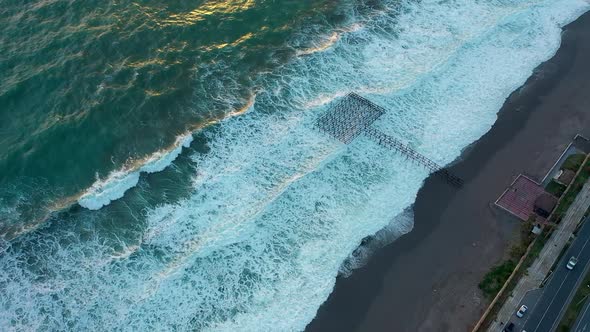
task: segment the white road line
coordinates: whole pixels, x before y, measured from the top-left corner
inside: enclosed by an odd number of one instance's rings
[[[566,298],[566,304],[568,304],[568,306],[571,299],[573,293],[574,295],[580,285],[581,282],[584,278],[588,270],[590,261],[587,261],[583,271],[581,273],[578,278],[574,284],[574,287],[571,289]],[[559,312],[556,321],[552,324],[550,332],[556,329],[556,324],[559,324],[559,318],[562,317],[562,314],[565,309],[567,309],[567,305],[564,305]],[[578,252],[577,257],[579,257],[590,240],[590,236],[589,236],[581,250]]]
[[[556,296],[558,295],[563,285],[568,278],[571,274],[568,274],[562,281],[558,289],[553,296],[550,303],[549,304],[545,310],[541,318],[536,326],[533,331],[536,332],[539,327],[539,326],[543,320],[554,301]],[[588,237],[588,238],[584,244],[581,251],[583,251],[583,250],[590,241],[590,237]],[[553,327],[554,323],[552,326],[552,330],[554,328]],[[585,263],[588,264],[588,263],[589,262]]]
[[[531,318],[531,314],[530,313],[533,313],[539,303],[541,299],[543,294],[542,289],[540,294],[534,304],[531,306],[530,311],[529,315],[527,315],[523,322],[522,327],[525,327],[527,322]],[[524,298],[529,292],[538,290],[540,289],[534,289],[536,290],[527,291],[523,297],[523,298],[519,304],[522,305],[524,300]]]
[[[589,307],[590,309],[590,304],[586,304],[584,311],[583,311],[581,316],[579,316],[577,317],[583,318],[588,310]],[[582,332],[586,330],[586,325],[584,325],[582,330],[577,329],[577,331],[578,331]]]
[[[538,323],[535,327],[533,331],[534,332],[539,328],[539,326],[543,320],[552,304],[553,303],[555,298],[559,293],[560,290],[567,279],[567,275],[566,278],[563,279],[561,284],[560,285],[560,286],[553,296],[550,303],[547,306],[541,318],[542,319],[539,319]]]

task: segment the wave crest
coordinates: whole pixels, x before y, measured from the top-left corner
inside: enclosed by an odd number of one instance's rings
[[[93,185],[85,191],[78,200],[79,205],[91,210],[97,210],[108,204],[112,201],[121,198],[127,190],[137,185],[141,173],[153,173],[162,171],[174,161],[180,154],[185,147],[189,147],[193,139],[192,132],[178,137],[170,149],[158,151],[147,158],[138,163],[138,166],[126,168],[112,172],[104,179],[97,179]]]

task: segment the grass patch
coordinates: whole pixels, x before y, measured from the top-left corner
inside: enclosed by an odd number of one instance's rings
[[[573,202],[578,194],[581,190],[583,186],[590,176],[590,160],[584,164],[582,169],[571,185],[570,189],[564,196],[561,200],[554,213],[552,218],[554,222],[559,222],[569,207]]]
[[[545,188],[546,191],[557,197],[559,197],[563,194],[567,187],[553,180],[549,182]]]
[[[516,273],[514,277],[507,286],[505,290],[491,309],[484,321],[479,331],[484,331],[496,317],[499,311],[516,286],[520,279],[525,274],[527,270],[537,258],[551,235],[552,231],[548,230],[544,230],[535,240],[528,255],[523,262],[520,268]],[[521,231],[521,236],[524,234],[523,230],[528,226],[523,225]],[[528,233],[526,233],[527,239],[531,239]],[[497,294],[497,292],[493,295]]]
[[[564,332],[571,331],[572,327],[575,322],[587,299],[590,294],[590,287],[586,286],[590,284],[590,273],[587,273],[584,280],[580,285],[576,292],[561,321],[557,329],[558,332]]]
[[[521,223],[520,232],[520,239],[519,243],[511,247],[509,254],[510,254],[510,258],[499,265],[495,266],[484,276],[483,280],[479,283],[479,287],[487,298],[493,299],[502,287],[514,270],[518,261],[521,259],[529,245],[533,241],[534,236],[531,232],[533,225],[533,217],[527,221]]]
[[[487,298],[491,299],[495,297],[513,271],[516,265],[516,262],[512,260],[508,260],[503,263],[492,268],[492,270],[487,273],[484,278],[479,284],[479,287]]]
[[[585,158],[585,154],[573,154],[568,157],[564,162],[561,168],[570,170],[576,172],[582,164]]]

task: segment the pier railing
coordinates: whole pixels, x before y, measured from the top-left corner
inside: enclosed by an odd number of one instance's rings
[[[452,185],[459,188],[463,185],[463,180],[450,172],[433,161],[409,147],[393,137],[379,131],[373,128],[367,128],[364,133],[380,145],[398,152],[408,159],[428,169],[438,176]]]
[[[385,113],[385,109],[354,93],[349,93],[343,98],[329,109],[324,115],[319,118],[316,125],[322,131],[342,142],[348,144],[358,136],[364,132],[369,126]]]
[[[408,159],[426,168],[450,184],[456,187],[461,187],[463,184],[463,180],[449,172],[449,171],[395,138],[379,131],[371,126],[376,120],[386,112],[386,110],[367,99],[354,93],[349,93],[328,110],[325,114],[318,119],[316,125],[321,131],[346,144],[350,143],[357,137],[362,134],[370,138],[381,146],[395,151],[401,154]]]

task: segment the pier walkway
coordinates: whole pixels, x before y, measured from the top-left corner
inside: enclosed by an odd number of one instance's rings
[[[393,137],[371,127],[373,123],[386,113],[385,109],[365,98],[355,93],[349,93],[332,106],[326,113],[317,120],[316,127],[321,131],[340,141],[345,144],[351,143],[354,139],[363,134],[368,137],[381,146],[397,152],[406,158],[426,168],[442,179],[446,181],[453,186],[460,188],[463,184],[463,180],[452,174],[445,168]]]
[[[459,188],[463,185],[463,180],[449,172],[447,169],[440,166],[432,160],[417,152],[393,137],[377,130],[373,128],[367,128],[364,133],[367,136],[382,146],[399,152],[408,159],[428,169],[433,173],[450,184]]]

